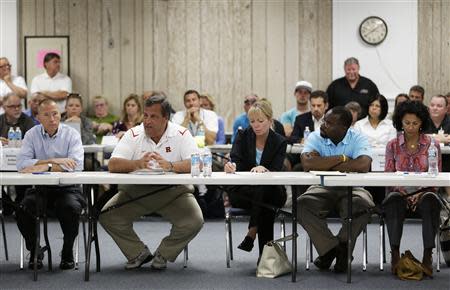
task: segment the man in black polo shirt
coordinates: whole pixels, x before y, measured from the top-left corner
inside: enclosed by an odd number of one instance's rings
[[[436,95],[431,98],[429,106],[430,117],[431,121],[429,127],[425,129],[425,133],[430,134],[439,134],[434,137],[439,140],[440,143],[450,143],[450,117],[447,113],[448,102],[445,96],[441,95]]]
[[[345,77],[340,78],[335,80],[328,86],[327,93],[329,100],[329,109],[330,109],[336,106],[344,106],[351,101],[355,101],[359,103],[362,109],[359,119],[363,118],[367,115],[368,109],[368,100],[373,96],[374,96],[380,93],[376,85],[369,79],[359,75],[359,68],[360,70],[359,62],[355,57],[351,57],[344,61],[344,65]]]

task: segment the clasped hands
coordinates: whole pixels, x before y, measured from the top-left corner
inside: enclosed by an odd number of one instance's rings
[[[151,165],[151,161],[153,161],[157,163],[164,171],[170,171],[172,167],[171,162],[168,161],[164,159],[161,155],[156,152],[146,152],[141,159],[137,160],[138,168],[139,169],[154,169]]]

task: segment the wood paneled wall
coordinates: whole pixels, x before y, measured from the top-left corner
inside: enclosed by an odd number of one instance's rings
[[[183,108],[182,95],[185,90],[192,88],[209,93],[216,98],[218,113],[225,117],[229,131],[233,118],[242,111],[242,97],[251,91],[272,100],[275,116],[294,105],[293,86],[298,79],[305,79],[311,82],[315,88],[324,89],[331,80],[332,50],[331,45],[332,21],[331,0],[94,0],[21,0],[19,4],[20,58],[22,69],[19,73],[23,74],[23,37],[35,35],[69,35],[71,39],[71,75],[74,85],[74,90],[80,92],[89,101],[94,95],[103,95],[110,100],[113,110],[117,113],[125,96],[132,92],[140,93],[145,90],[157,89],[164,90],[177,110]],[[419,0],[418,17],[419,61],[418,80],[426,89],[427,99],[433,94],[450,92],[450,2],[446,0]]]
[[[242,112],[243,95],[254,92],[272,101],[276,117],[294,105],[293,89],[296,81],[302,79],[310,81],[315,88],[325,89],[331,80],[332,51],[331,44],[332,6],[330,0],[126,0],[20,0],[20,56],[23,61],[23,37],[37,35],[70,35],[70,69],[74,90],[81,93],[87,101],[96,95],[102,95],[109,99],[113,110],[117,113],[125,96],[133,91],[139,94],[146,90],[159,89],[167,92],[174,107],[178,110],[183,108],[182,96],[184,91],[191,88],[210,93],[216,100],[218,113],[224,117],[229,131],[235,116]]]
[[[418,74],[419,84],[423,85],[425,89],[426,99],[429,100],[431,96],[438,94],[445,94],[450,92],[450,5],[450,1],[446,0],[431,1],[427,0],[419,0],[418,15],[418,53],[419,63]]]

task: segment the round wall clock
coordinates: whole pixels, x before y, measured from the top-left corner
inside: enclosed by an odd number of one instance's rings
[[[388,28],[386,22],[382,18],[375,16],[371,16],[364,19],[361,23],[359,29],[359,34],[363,41],[370,45],[377,45],[383,42],[386,37],[388,32]]]

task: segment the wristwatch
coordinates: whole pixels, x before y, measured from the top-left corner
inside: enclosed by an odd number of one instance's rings
[[[46,164],[48,165],[48,172],[51,172],[52,170],[53,164],[51,163]]]

